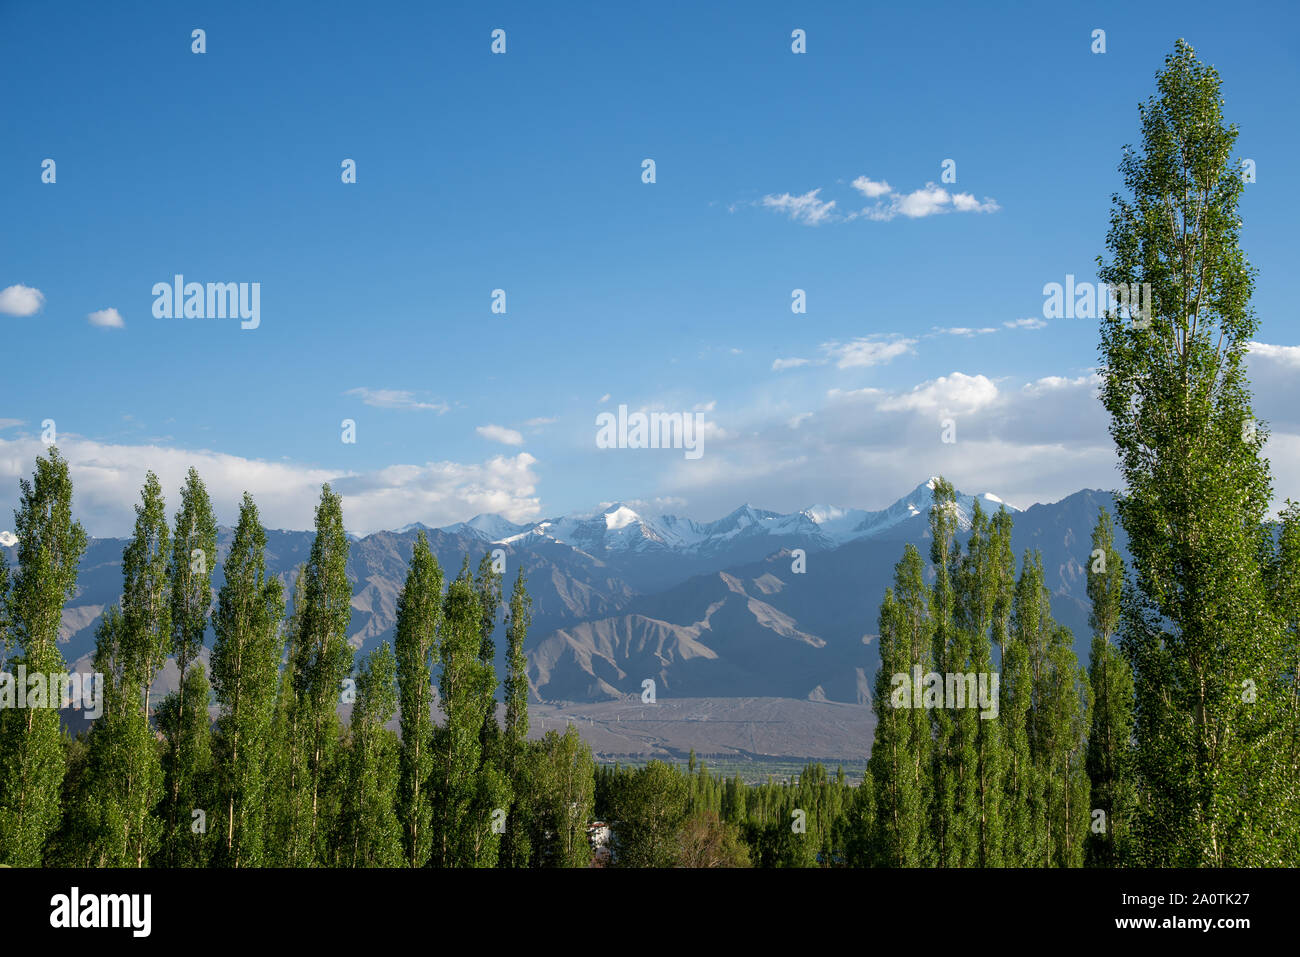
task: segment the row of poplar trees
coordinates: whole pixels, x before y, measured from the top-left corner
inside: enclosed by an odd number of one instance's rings
[[[952,487],[940,481],[931,513],[930,563],[909,545],[880,613],[882,668],[875,687],[879,722],[871,763],[877,860],[893,865],[986,865],[1300,866],[1300,505],[1288,501],[1275,521],[1267,520],[1272,494],[1265,425],[1253,415],[1245,360],[1259,323],[1250,305],[1255,275],[1240,247],[1239,201],[1247,179],[1231,154],[1238,129],[1224,123],[1219,76],[1181,39],[1157,76],[1158,93],[1141,106],[1142,147],[1127,147],[1120,167],[1129,196],[1113,198],[1106,263],[1099,257],[1099,277],[1109,285],[1151,286],[1148,314],[1112,310],[1102,319],[1100,389],[1126,488],[1115,497],[1133,567],[1121,564],[1109,514],[1102,510],[1087,564],[1093,641],[1088,674],[1077,667],[1068,631],[1052,623],[1040,560],[1026,554],[1017,580],[1006,512],[987,519],[977,507],[964,553],[957,542]],[[889,708],[890,676],[916,665],[942,673],[1002,670],[999,719],[982,721],[973,710]]]
[[[532,612],[521,570],[508,601],[504,728],[497,718],[494,635],[503,612],[502,576],[486,555],[473,575],[467,562],[449,584],[421,532],[398,604],[395,637],[357,663],[347,636],[352,588],[345,572],[349,548],[339,497],[326,484],[317,509],[311,555],[298,572],[289,617],[281,581],[266,572],[266,536],[253,500],[245,493],[214,606],[212,576],[217,556],[217,527],[209,496],[197,472],[190,470],[170,529],[159,481],[149,472],[123,559],[123,594],[98,627],[93,668],[104,677],[104,711],[88,732],[71,739],[61,732],[57,709],[0,709],[0,862],[13,866],[510,866],[586,864],[594,772],[590,752],[573,730],[529,743],[524,643]],[[0,557],[0,667],[55,674],[67,669],[56,643],[63,605],[72,595],[87,536],[71,514],[72,487],[66,462],[55,448],[38,462],[17,509],[18,563],[14,576]],[[152,709],[148,692],[170,656],[180,674],[179,687]],[[210,623],[215,634],[208,676],[198,656]],[[353,702],[351,722],[343,726],[338,705]],[[385,727],[400,707],[400,736]]]

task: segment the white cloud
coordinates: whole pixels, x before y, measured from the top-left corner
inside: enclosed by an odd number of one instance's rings
[[[26,316],[33,315],[41,309],[45,300],[44,294],[38,289],[19,284],[15,284],[0,290],[0,314],[4,314],[16,316]]]
[[[537,428],[545,425],[554,424],[558,419],[554,417],[537,417],[527,420],[524,424],[525,427],[532,428]]]
[[[449,410],[450,406],[445,403],[433,403],[418,401],[411,391],[386,389],[370,389],[363,386],[346,391],[344,395],[358,396],[365,405],[380,408],[410,410],[420,410],[435,411],[441,414]]]
[[[795,368],[810,364],[811,360],[804,358],[779,358],[774,360],[771,367],[772,371],[782,371],[789,368]]]
[[[936,327],[933,333],[965,337],[995,333],[999,330],[995,328],[989,327],[976,328],[964,327],[950,327],[944,328]]]
[[[119,445],[99,443],[63,433],[58,449],[69,462],[74,489],[73,512],[91,535],[103,537],[128,535],[134,521],[134,509],[148,469],[159,475],[171,512],[191,464],[205,480],[220,523],[234,525],[244,489],[254,495],[263,523],[270,528],[311,529],[321,484],[328,482],[343,498],[346,527],[358,535],[419,521],[435,526],[450,524],[480,513],[498,513],[518,523],[538,518],[542,509],[536,494],[535,458],[525,452],[493,457],[481,463],[429,462],[419,465],[396,465],[370,472],[356,472],[253,459],[206,450],[184,450],[151,445]],[[35,437],[0,442],[0,514],[7,514],[17,503],[18,478],[30,478],[37,455],[46,456],[49,450]]]
[[[605,403],[609,401],[611,397],[611,393],[606,393],[597,401],[601,404]]]
[[[989,213],[998,211],[1000,207],[994,199],[986,197],[982,203],[972,195],[964,193],[950,194],[943,188],[933,183],[928,183],[924,187],[905,194],[892,193],[872,207],[865,208],[849,218],[863,217],[875,221],[889,221],[900,215],[914,219],[950,212],[966,212]]]
[[[869,367],[886,363],[899,356],[913,352],[913,347],[916,343],[915,339],[898,338],[885,340],[858,338],[848,343],[826,343],[822,348],[840,369],[865,367]]]
[[[23,424],[24,420],[5,418],[0,418],[0,430],[11,428]]]
[[[7,547],[11,547],[17,543],[18,539],[12,532],[7,530],[0,532],[0,546]]]
[[[870,199],[876,200],[876,205],[842,215],[836,211],[837,201],[820,199],[821,187],[802,194],[781,193],[764,195],[756,204],[789,216],[792,221],[814,226],[829,222],[846,222],[861,218],[876,221],[888,221],[900,216],[916,219],[947,212],[964,212],[989,213],[998,211],[1000,207],[994,199],[987,197],[981,202],[971,193],[950,194],[946,189],[931,182],[924,187],[905,193],[899,193],[886,181],[875,181],[862,174],[851,181],[853,189]]]
[[[518,431],[493,424],[476,427],[477,433],[487,439],[509,445],[516,446],[522,445],[524,441],[522,434]]]
[[[105,309],[92,312],[88,314],[87,318],[91,325],[107,328],[123,328],[125,324],[123,318],[116,308],[109,307]]]
[[[889,397],[879,404],[880,409],[888,411],[916,411],[924,413],[956,414],[973,412],[991,404],[998,398],[998,390],[995,383],[983,375],[969,376],[958,371],[948,376],[943,376],[916,386],[909,392]]]
[[[878,198],[892,192],[892,187],[885,181],[874,182],[864,175],[856,178],[852,181],[852,186],[869,198]]]
[[[1047,324],[1045,320],[1032,317],[1003,322],[1003,326],[1007,328],[1038,329],[1045,327]]]
[[[792,220],[808,225],[819,225],[831,219],[836,201],[823,201],[817,198],[822,189],[818,188],[797,196],[787,193],[764,196],[760,202],[764,207],[786,213]]]
[[[693,411],[700,412],[713,412],[716,406],[716,399],[707,403],[698,403],[693,407]]]
[[[993,200],[987,197],[983,203],[979,202],[972,194],[959,193],[953,195],[952,199],[954,209],[959,212],[995,212],[1000,210],[1000,206]]]
[[[1269,344],[1255,341],[1249,341],[1248,346],[1250,357],[1258,357],[1291,368],[1300,370],[1300,346],[1290,346]]]
[[[698,516],[722,514],[743,500],[788,512],[815,502],[880,509],[931,474],[945,474],[964,492],[991,492],[1015,504],[1055,501],[1084,487],[1116,488],[1115,457],[1093,375],[1048,377],[1015,386],[1002,386],[986,375],[957,372],[904,389],[827,390],[825,404],[810,410],[776,406],[725,445],[709,448],[699,462],[672,464],[662,491],[689,497]],[[944,443],[942,418],[956,419],[956,443]]]
[[[897,203],[897,209],[900,214],[912,218],[920,218],[945,211],[944,207],[950,202],[951,198],[945,189],[928,183],[924,188],[918,189],[901,197]]]

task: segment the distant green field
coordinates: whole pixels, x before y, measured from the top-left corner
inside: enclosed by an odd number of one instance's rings
[[[706,765],[710,772],[729,778],[739,775],[746,784],[762,784],[770,777],[777,782],[783,782],[801,773],[808,763],[821,763],[833,777],[837,768],[842,766],[847,780],[855,786],[861,782],[866,766],[865,762],[828,762],[824,760],[788,758],[749,760],[725,759],[711,760],[697,759],[697,763]],[[650,759],[631,759],[627,760],[597,762],[606,765],[616,764],[626,767],[641,767]],[[687,761],[673,760],[664,762],[686,769]]]

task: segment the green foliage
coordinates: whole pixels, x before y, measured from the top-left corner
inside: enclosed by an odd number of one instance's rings
[[[398,744],[396,734],[383,726],[392,718],[397,706],[397,667],[392,648],[385,642],[362,662],[358,680],[358,696],[352,720],[339,843],[342,861],[349,866],[392,867],[402,863],[401,827],[397,816]]]
[[[927,866],[935,860],[930,827],[933,778],[931,717],[924,708],[893,707],[893,675],[906,675],[910,683],[917,667],[921,675],[932,671],[932,625],[929,612],[933,597],[924,580],[923,560],[915,547],[909,544],[895,570],[895,586],[887,590],[879,615],[879,643],[881,663],[876,678],[873,704],[877,721],[869,768],[875,791],[873,806],[878,818],[871,823],[879,863],[888,866]],[[857,867],[869,863],[865,851],[854,853]]]
[[[1113,310],[1101,323],[1102,393],[1126,486],[1116,505],[1130,545],[1135,583],[1122,613],[1119,643],[1134,672],[1136,768],[1140,796],[1132,843],[1135,863],[1156,866],[1245,866],[1295,864],[1300,858],[1300,838],[1291,826],[1294,772],[1284,759],[1289,710],[1286,639],[1265,585],[1271,545],[1264,519],[1271,495],[1268,462],[1259,455],[1267,431],[1253,419],[1244,359],[1258,324],[1250,305],[1255,275],[1240,247],[1242,176],[1231,154],[1238,131],[1224,122],[1219,76],[1181,39],[1157,76],[1157,94],[1140,107],[1142,147],[1127,149],[1120,166],[1128,197],[1115,196],[1107,242],[1112,259],[1098,270],[1103,282],[1150,285],[1151,315],[1135,322]]]
[[[206,488],[194,467],[190,469],[181,492],[181,504],[175,516],[169,569],[171,642],[180,679],[174,702],[167,703],[168,749],[164,761],[164,808],[165,832],[162,863],[172,866],[195,866],[205,858],[201,837],[191,833],[191,813],[202,806],[192,789],[206,774],[211,760],[207,710],[210,689],[205,677],[191,683],[189,672],[201,649],[212,603],[211,577],[217,562],[217,524]],[[160,707],[158,722],[162,730],[165,715]],[[203,753],[189,753],[190,748],[200,748]],[[191,698],[191,689],[200,696]]]
[[[398,807],[402,835],[404,863],[412,867],[421,867],[428,863],[432,846],[431,825],[433,810],[429,781],[434,767],[432,749],[433,723],[430,711],[432,704],[432,658],[438,651],[438,634],[442,619],[443,572],[429,549],[426,535],[420,530],[414,548],[406,583],[398,599],[395,635],[397,676],[401,708],[400,727],[401,734]]]
[[[688,794],[687,782],[675,769],[660,761],[652,761],[623,778],[614,792],[611,809],[614,837],[614,863],[621,867],[670,867],[676,863],[678,856],[678,830],[685,819]]]
[[[434,732],[434,769],[433,773],[434,803],[432,864],[445,867],[494,867],[499,851],[500,834],[493,825],[497,810],[507,811],[510,801],[509,783],[498,767],[483,763],[481,733],[487,714],[494,709],[495,672],[479,656],[482,644],[482,610],[467,563],[458,577],[451,583],[445,599],[440,647],[442,667],[439,692],[447,723]]]
[[[520,782],[522,789],[510,813],[522,815],[517,825],[522,839],[531,850],[527,865],[535,867],[588,867],[592,857],[587,828],[592,819],[595,794],[595,767],[590,749],[571,724],[562,735],[552,729],[522,752]],[[511,834],[509,819],[506,834]],[[517,863],[509,864],[503,866],[523,866]]]
[[[284,608],[280,582],[266,575],[264,552],[267,540],[252,498],[245,492],[235,533],[224,567],[225,581],[220,591],[214,623],[216,639],[211,658],[212,684],[219,710],[213,746],[216,773],[217,815],[221,829],[215,861],[227,867],[257,867],[266,864],[272,731],[278,665],[284,649],[279,627]]]
[[[87,543],[82,525],[73,521],[71,511],[72,487],[66,462],[54,447],[47,458],[37,456],[33,481],[20,481],[20,506],[14,513],[18,568],[1,596],[8,633],[6,669],[16,672],[17,667],[50,675],[67,671],[57,642],[63,604],[75,591],[78,564]],[[59,826],[61,785],[66,768],[58,711],[46,708],[0,709],[0,825],[0,863],[16,867],[41,865],[43,846]]]
[[[1132,765],[1133,703],[1134,690],[1130,665],[1110,641],[1120,622],[1124,576],[1123,560],[1113,545],[1113,525],[1108,511],[1102,508],[1093,534],[1087,591],[1092,601],[1090,620],[1093,630],[1089,675],[1094,698],[1086,758],[1094,820],[1090,823],[1086,852],[1087,863],[1096,866],[1115,866],[1125,861],[1136,796]]]
[[[201,867],[207,864],[211,843],[207,834],[208,816],[216,806],[213,802],[212,781],[213,769],[211,727],[207,706],[211,691],[203,666],[197,664],[187,670],[181,687],[163,699],[157,710],[157,726],[165,740],[162,763],[166,794],[165,805],[166,813],[159,815],[165,823],[159,862],[170,867]],[[195,818],[194,811],[203,811],[202,818]]]
[[[528,820],[533,810],[521,797],[529,788],[529,766],[526,760],[527,733],[529,728],[527,662],[524,646],[531,621],[532,601],[526,590],[526,580],[521,567],[516,578],[510,602],[507,623],[507,657],[504,687],[505,709],[505,725],[502,744],[504,771],[516,796],[509,813],[501,843],[500,864],[504,867],[527,867],[534,850],[529,838],[530,828]]]
[[[307,866],[322,862],[330,855],[329,838],[334,826],[329,818],[335,809],[323,782],[335,772],[340,726],[337,712],[344,680],[353,670],[354,654],[346,636],[351,617],[351,586],[346,573],[349,545],[343,523],[340,497],[326,483],[315,515],[316,532],[309,559],[303,571],[303,602],[295,611],[295,629],[289,636],[293,698],[289,723],[293,732],[291,785],[287,798],[292,808],[288,815],[291,822],[286,851],[288,865]]]

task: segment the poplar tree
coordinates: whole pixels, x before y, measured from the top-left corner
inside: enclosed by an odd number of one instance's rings
[[[503,742],[504,769],[515,798],[508,816],[501,846],[501,867],[527,867],[533,850],[529,837],[531,829],[528,819],[535,809],[522,797],[528,789],[527,735],[529,730],[527,660],[524,646],[531,621],[532,598],[527,593],[524,571],[520,567],[512,592],[507,623],[507,667],[504,690],[505,706],[505,723]]]
[[[431,851],[433,806],[429,780],[433,770],[433,723],[430,709],[433,703],[432,661],[439,648],[438,634],[442,619],[443,574],[422,529],[418,534],[405,584],[397,603],[395,636],[397,677],[399,690],[401,742],[398,811],[402,832],[404,862],[410,867],[421,867],[428,863]]]
[[[395,734],[383,726],[392,718],[397,706],[396,660],[389,644],[385,642],[363,660],[357,680],[358,699],[352,715],[348,761],[340,834],[341,862],[353,867],[394,867],[402,862],[401,829],[397,815],[398,743]]]
[[[203,666],[197,663],[186,671],[181,687],[164,698],[156,711],[157,726],[166,741],[162,761],[164,781],[175,789],[168,794],[170,816],[167,820],[168,829],[164,835],[159,862],[168,867],[203,867],[209,858],[208,818],[214,811],[212,784],[213,768],[210,720],[207,705],[211,691]]]
[[[965,556],[960,560],[958,583],[958,625],[964,635],[966,658],[952,671],[976,676],[976,693],[982,679],[990,687],[994,671],[992,651],[995,638],[1000,643],[1008,625],[1012,588],[1009,515],[991,522],[977,499],[973,505],[972,525]],[[1005,756],[999,721],[995,716],[984,717],[977,701],[968,701],[956,711],[956,722],[959,729],[962,831],[967,842],[961,859],[964,866],[1001,866],[1003,846],[1003,797]]]
[[[887,589],[879,614],[879,642],[880,664],[876,678],[873,705],[877,720],[868,771],[875,786],[873,806],[878,818],[874,825],[879,863],[886,866],[929,866],[932,862],[931,821],[932,751],[930,714],[914,700],[915,668],[922,676],[932,671],[931,594],[924,581],[924,561],[915,547],[909,543],[895,569],[895,587]],[[894,676],[904,676],[906,683],[898,687]]]
[[[3,598],[11,648],[18,651],[5,662],[13,674],[21,664],[29,673],[62,674],[67,668],[57,644],[63,605],[75,592],[78,565],[86,545],[86,533],[71,515],[72,486],[66,461],[53,447],[48,458],[37,456],[33,481],[20,480],[20,506],[14,513],[18,567]],[[43,846],[59,825],[61,786],[66,767],[57,707],[0,708],[0,825],[0,863],[16,867],[41,865]]]
[[[434,842],[432,860],[435,866],[450,867],[491,866],[496,863],[499,841],[496,810],[508,808],[509,793],[504,778],[496,769],[482,764],[481,732],[486,712],[494,706],[492,691],[497,681],[491,667],[480,661],[482,610],[466,560],[459,577],[451,583],[445,599],[440,646],[441,662],[440,695],[447,722],[434,733]]]
[[[932,640],[934,669],[941,674],[956,670],[966,659],[964,642],[956,624],[956,602],[955,581],[959,570],[960,547],[957,541],[958,515],[953,485],[940,476],[932,482],[933,500],[929,515],[931,541],[930,558],[935,574],[931,604]],[[962,838],[958,816],[958,773],[960,744],[952,712],[942,707],[928,709],[934,731],[934,780],[931,813],[936,866],[960,866],[962,862]]]
[[[105,612],[96,630],[96,647],[92,667],[102,678],[102,713],[87,735],[86,767],[72,811],[80,847],[75,859],[79,867],[134,867],[132,845],[149,807],[142,807],[145,787],[150,783],[147,767],[153,742],[147,724],[139,721],[139,683],[129,661],[130,641],[120,608],[114,605]]]
[[[1109,511],[1102,507],[1092,534],[1087,591],[1091,601],[1090,624],[1093,633],[1089,675],[1094,698],[1088,742],[1087,767],[1091,785],[1092,820],[1087,847],[1087,862],[1097,866],[1115,866],[1123,862],[1135,798],[1131,752],[1133,724],[1133,682],[1128,663],[1111,642],[1119,626],[1125,574],[1123,560],[1114,544],[1113,524]]]
[[[298,737],[295,746],[305,750],[303,788],[310,797],[309,809],[295,837],[293,864],[312,865],[324,860],[328,853],[327,836],[331,831],[330,823],[320,821],[326,807],[326,787],[336,755],[340,725],[337,713],[344,679],[352,672],[354,654],[346,636],[351,617],[351,586],[346,573],[349,545],[343,524],[341,500],[326,483],[316,513],[316,533],[304,574],[304,601],[293,646],[293,674]]]
[[[168,751],[165,763],[165,830],[163,863],[173,866],[181,865],[182,848],[188,860],[192,857],[193,845],[190,814],[196,807],[195,776],[210,758],[184,752],[184,748],[207,748],[207,693],[199,700],[189,698],[192,690],[199,692],[199,682],[189,682],[189,667],[197,660],[202,647],[212,603],[211,575],[217,561],[217,524],[206,488],[194,467],[189,469],[181,494],[181,502],[175,516],[170,565],[171,643],[180,679],[169,719],[173,733],[168,735]],[[186,711],[202,709],[202,730]],[[205,677],[201,686],[208,688]]]
[[[479,654],[480,661],[495,671],[495,647],[494,636],[502,603],[502,574],[497,571],[490,554],[485,554],[479,564],[474,584],[479,606],[481,640]],[[485,715],[480,737],[483,761],[500,765],[501,730],[496,718],[495,683],[492,692],[494,700],[493,705]]]
[[[91,853],[96,865],[142,867],[149,863],[161,840],[163,827],[153,812],[163,797],[163,771],[151,724],[147,698],[155,676],[170,650],[171,628],[170,585],[167,570],[170,548],[164,502],[157,476],[148,471],[136,517],[133,535],[123,552],[123,588],[121,612],[108,615],[98,632],[93,668],[105,678],[105,713],[89,735],[89,774],[85,808],[95,821],[87,830],[95,834],[96,849]]]
[[[1157,76],[1157,94],[1140,107],[1142,145],[1126,150],[1120,166],[1129,198],[1114,197],[1107,243],[1112,258],[1098,269],[1102,282],[1135,290],[1149,283],[1150,315],[1127,316],[1112,308],[1101,323],[1102,393],[1126,486],[1116,505],[1127,534],[1136,584],[1121,623],[1121,646],[1134,671],[1136,766],[1142,798],[1133,841],[1139,863],[1158,866],[1253,866],[1297,862],[1300,842],[1295,831],[1277,825],[1290,820],[1282,733],[1287,717],[1285,638],[1265,590],[1265,557],[1271,547],[1264,521],[1271,497],[1268,463],[1259,453],[1267,432],[1253,416],[1245,357],[1259,323],[1250,305],[1255,273],[1240,247],[1242,171],[1231,155],[1238,129],[1224,122],[1219,76],[1181,39]]]
[[[265,863],[269,795],[269,756],[278,666],[283,650],[280,622],[284,609],[281,583],[266,573],[264,552],[267,540],[253,498],[245,492],[234,537],[224,565],[225,581],[220,591],[214,623],[216,638],[211,658],[213,688],[220,711],[216,726],[214,747],[221,829],[219,862],[230,867],[258,867]]]

